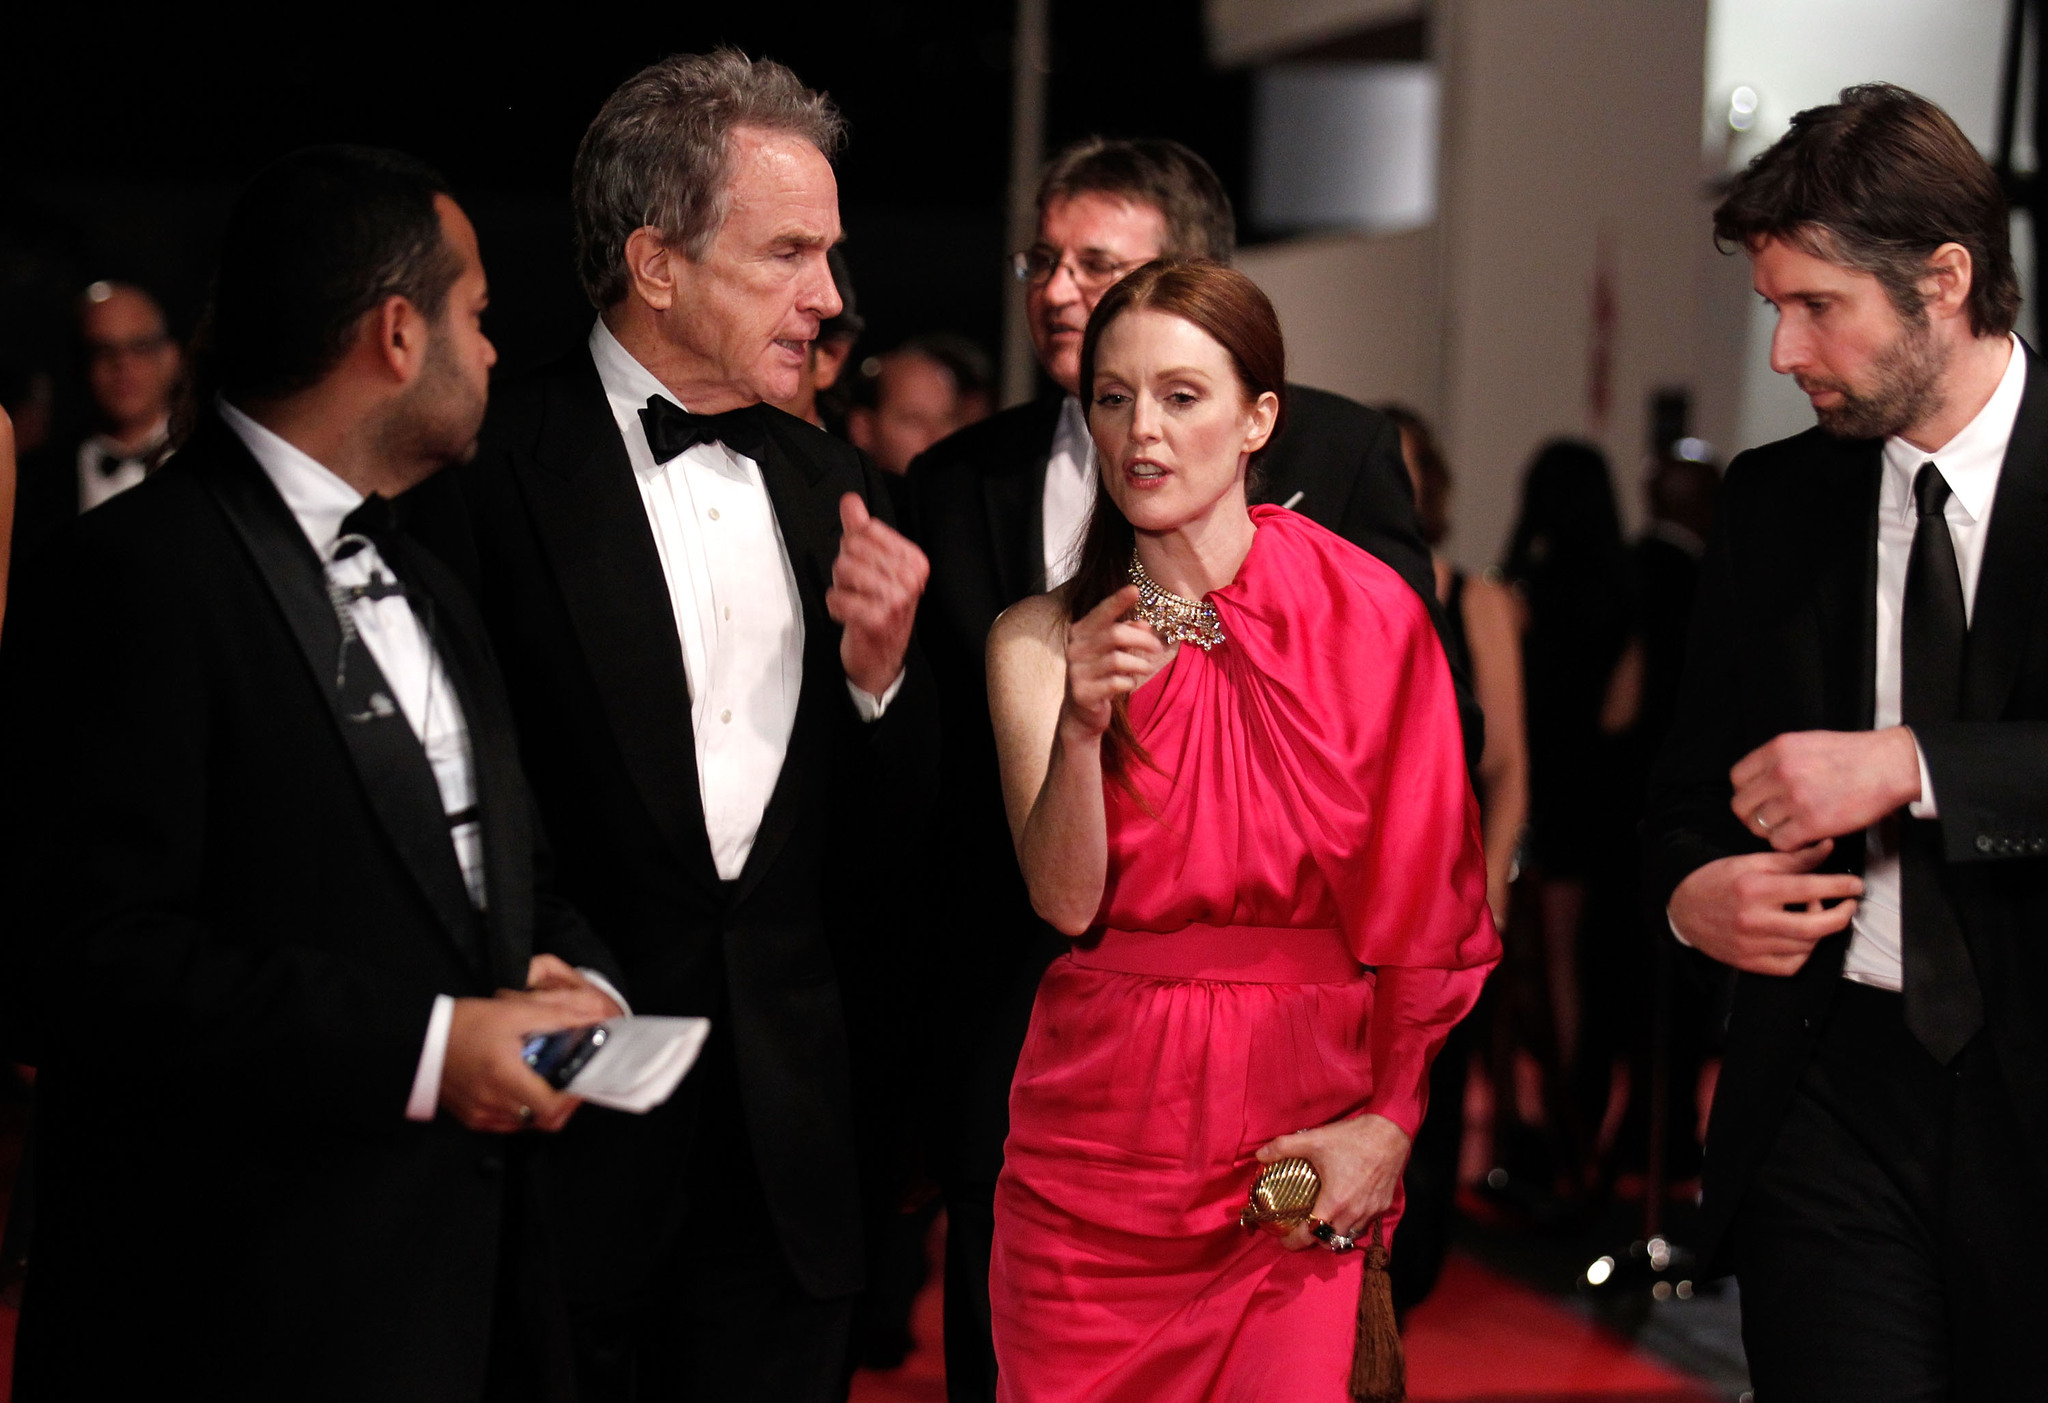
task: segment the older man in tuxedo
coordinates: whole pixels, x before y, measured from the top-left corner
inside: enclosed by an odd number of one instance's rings
[[[560,1147],[556,1203],[587,1396],[826,1400],[842,1389],[852,1301],[864,1280],[850,1023],[876,947],[900,937],[883,916],[937,762],[929,686],[909,645],[926,558],[887,524],[887,493],[850,447],[772,406],[792,397],[821,324],[841,310],[826,254],[841,235],[831,157],[842,138],[839,115],[784,67],[729,51],[672,57],[632,77],[611,96],[582,140],[572,179],[581,277],[598,315],[585,342],[553,365],[498,389],[477,463],[460,475],[442,536],[473,576],[508,676],[541,809],[560,845],[561,883],[621,956],[640,1011],[710,1015],[715,1027],[702,1063],[672,1105],[643,1119],[584,1114]]]
[[[2012,331],[2019,300],[1999,180],[1945,112],[1909,92],[1874,83],[1806,113],[1739,177],[1716,215],[1717,236],[1748,251],[1756,289],[1778,312],[1771,361],[1810,395],[1820,426],[1735,459],[1701,580],[1679,709],[1654,785],[1646,835],[1677,938],[1740,972],[1706,1147],[1703,1247],[1741,1283],[1744,1342],[1761,1399],[2002,1401],[2041,1393],[2033,1285],[2048,1244],[2048,730],[2048,377]]]
[[[946,1336],[949,1396],[958,1403],[995,1396],[987,1291],[994,1188],[1007,1128],[1007,1098],[1038,977],[1066,942],[1033,913],[1018,870],[1000,795],[983,669],[983,645],[994,618],[1017,600],[1063,583],[1071,574],[1096,487],[1094,456],[1078,391],[1080,346],[1089,315],[1109,285],[1155,257],[1199,257],[1229,262],[1235,247],[1235,218],[1219,179],[1197,154],[1174,141],[1092,138],[1061,151],[1040,176],[1037,238],[1013,263],[1026,288],[1030,332],[1052,392],[964,429],[925,452],[910,468],[913,531],[931,559],[931,584],[919,620],[919,637],[939,685],[947,746],[937,820],[928,853],[927,998],[940,1025],[930,1064],[938,1076],[934,1154],[948,1205]],[[1429,553],[1418,533],[1398,431],[1384,415],[1335,394],[1289,385],[1287,428],[1268,450],[1254,499],[1298,510],[1383,559],[1437,611]],[[1476,759],[1481,743],[1480,716],[1459,679],[1468,753]],[[956,922],[973,911],[971,936]]]
[[[1,844],[10,973],[30,981],[39,1034],[39,1213],[22,1321],[14,1397],[401,1400],[568,1397],[572,1384],[561,1312],[552,1354],[523,1129],[558,1130],[575,1107],[521,1060],[527,1034],[604,1019],[619,1010],[606,987],[571,968],[609,969],[609,957],[581,920],[549,894],[508,707],[480,621],[454,577],[397,529],[387,499],[473,451],[494,352],[478,326],[487,288],[471,226],[432,171],[392,152],[333,147],[295,154],[256,178],[229,215],[211,315],[210,392],[187,444],[153,478],[75,522],[24,575],[0,660],[8,829]]]

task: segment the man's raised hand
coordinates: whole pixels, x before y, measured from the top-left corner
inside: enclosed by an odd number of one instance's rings
[[[860,495],[848,492],[839,501],[843,533],[825,601],[829,616],[843,625],[841,656],[846,676],[856,687],[879,699],[902,673],[918,605],[929,574],[929,561],[916,545],[869,513]]]
[[[1816,842],[1861,831],[1902,806],[1921,798],[1918,753],[1911,731],[1901,726],[1873,732],[1810,731],[1782,734],[1741,759],[1731,770],[1731,810],[1745,827],[1783,853],[1799,851]]]
[[[1078,739],[1098,738],[1110,726],[1114,699],[1135,690],[1164,663],[1167,646],[1149,626],[1124,618],[1139,599],[1136,585],[1127,585],[1110,595],[1069,627],[1066,644],[1066,692],[1060,726]]]

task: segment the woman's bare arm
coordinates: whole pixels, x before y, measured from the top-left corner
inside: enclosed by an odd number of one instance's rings
[[[1510,869],[1528,811],[1528,767],[1520,645],[1514,596],[1504,586],[1482,578],[1473,578],[1463,594],[1462,609],[1471,656],[1475,694],[1485,720],[1485,741],[1477,776],[1488,881],[1488,900],[1497,926],[1505,926]]]
[[[1107,852],[1101,748],[1114,697],[1130,692],[1163,663],[1167,650],[1150,628],[1120,621],[1136,594],[1128,588],[1112,596],[1081,620],[1069,623],[1064,607],[1048,595],[1026,600],[1000,616],[990,634],[987,655],[989,694],[1007,815],[1034,910],[1069,936],[1083,934],[1094,921],[1106,882]]]

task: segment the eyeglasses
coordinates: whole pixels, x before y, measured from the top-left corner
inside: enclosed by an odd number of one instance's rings
[[[1074,283],[1085,292],[1104,288],[1150,259],[1140,258],[1118,262],[1099,252],[1088,251],[1074,256],[1070,269]],[[1012,269],[1017,281],[1032,286],[1040,286],[1049,283],[1066,260],[1065,252],[1041,245],[1012,255]]]

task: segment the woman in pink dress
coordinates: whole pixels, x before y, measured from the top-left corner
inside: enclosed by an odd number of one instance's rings
[[[989,638],[990,690],[1011,825],[1035,908],[1076,942],[1044,975],[1013,1089],[990,1283],[1001,1398],[1009,1403],[1344,1399],[1365,1254],[1332,1250],[1305,1224],[1283,1239],[1236,1226],[1248,1190],[1265,1162],[1305,1156],[1322,1182],[1313,1214],[1339,1248],[1378,1229],[1391,1242],[1407,1150],[1423,1114],[1429,1058],[1472,1004],[1500,948],[1485,907],[1486,871],[1447,664],[1423,603],[1390,568],[1309,520],[1278,507],[1247,508],[1246,478],[1283,419],[1284,361],[1277,319],[1254,284],[1218,264],[1151,264],[1114,286],[1090,318],[1081,368],[1103,478],[1075,580],[1006,612]]]

